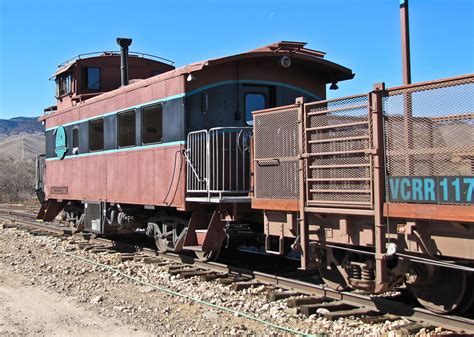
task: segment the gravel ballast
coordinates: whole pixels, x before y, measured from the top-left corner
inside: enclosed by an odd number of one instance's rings
[[[146,333],[172,335],[293,335],[294,333],[272,327],[250,319],[246,315],[305,334],[320,334],[352,336],[396,336],[399,328],[410,323],[406,319],[389,320],[374,324],[367,324],[357,318],[349,318],[332,321],[313,315],[305,317],[286,305],[286,300],[267,302],[266,295],[268,289],[263,285],[239,291],[232,290],[231,286],[221,284],[216,281],[204,282],[197,278],[181,279],[179,274],[171,276],[164,267],[133,260],[122,262],[119,254],[112,254],[108,252],[94,253],[79,248],[78,242],[71,238],[59,238],[48,236],[35,236],[23,230],[12,228],[4,228],[0,224],[0,267],[3,275],[16,276],[22,280],[22,287],[33,287],[52,295],[62,297],[72,304],[81,312],[91,314],[108,322],[130,328],[131,334],[142,335]],[[21,331],[5,331],[4,326],[9,327],[9,322],[1,322],[0,334],[22,335]],[[214,307],[197,303],[189,298],[206,302],[214,306],[228,308],[234,312],[226,312]],[[417,336],[427,336],[431,334],[422,329]],[[164,289],[181,294],[179,296],[159,290]],[[110,335],[106,330],[101,335]],[[49,335],[40,331],[39,335]]]

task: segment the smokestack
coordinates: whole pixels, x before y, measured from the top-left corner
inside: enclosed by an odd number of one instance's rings
[[[121,68],[120,66],[121,72],[121,85],[124,86],[128,85],[128,48],[131,44],[132,43],[132,39],[128,38],[117,38],[117,42],[118,44],[121,48]]]

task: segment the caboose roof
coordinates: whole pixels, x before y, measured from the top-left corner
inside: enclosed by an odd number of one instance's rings
[[[111,97],[138,89],[159,82],[179,76],[197,72],[205,68],[236,61],[259,58],[265,58],[279,56],[288,56],[306,66],[325,75],[322,79],[328,83],[351,79],[355,76],[351,69],[342,66],[336,63],[324,59],[325,53],[320,51],[305,48],[306,42],[286,41],[280,41],[255,49],[243,53],[196,62],[179,68],[174,69],[152,77],[144,79],[102,94],[89,99],[81,104],[83,105],[92,104]],[[49,116],[69,111],[75,108],[71,107],[41,117],[40,120],[47,119]],[[61,72],[65,71],[66,66],[61,67]]]
[[[165,73],[159,76],[173,75],[172,76],[198,71],[207,66],[212,66],[228,62],[247,59],[280,56],[287,56],[304,61],[309,66],[316,68],[320,71],[326,73],[331,73],[330,80],[329,77],[327,83],[351,79],[354,77],[352,70],[330,61],[324,59],[325,53],[320,51],[304,48],[306,42],[284,41],[280,41],[244,53],[238,54],[196,62],[186,66]]]

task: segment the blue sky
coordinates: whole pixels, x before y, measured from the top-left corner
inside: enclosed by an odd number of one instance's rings
[[[339,90],[330,92],[330,97],[345,96],[369,91],[374,83],[385,81],[388,87],[401,84],[401,56],[399,14],[399,0],[311,0],[227,1],[223,0],[191,1],[98,0],[94,1],[52,0],[0,0],[0,118],[41,115],[44,107],[54,104],[54,83],[48,79],[60,63],[80,53],[105,50],[118,50],[115,40],[118,36],[134,38],[131,50],[158,55],[175,61],[177,66],[201,60],[245,51],[280,40],[306,41],[307,47],[327,52],[326,58],[351,68],[356,74],[355,80],[340,83]],[[412,81],[417,82],[474,72],[474,0],[410,0],[410,23],[412,62]]]

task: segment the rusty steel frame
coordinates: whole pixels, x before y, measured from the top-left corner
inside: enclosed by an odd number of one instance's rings
[[[373,159],[373,183],[374,225],[375,247],[375,260],[376,264],[375,269],[376,293],[382,292],[385,287],[387,278],[385,258],[386,260],[386,224],[383,212],[383,208],[385,200],[385,167],[383,119],[383,109],[382,104],[383,92],[385,89],[384,83],[374,85],[374,91],[369,94],[369,100],[370,118],[372,121],[372,135],[374,154]]]
[[[305,125],[303,130],[304,136],[310,131],[328,130],[349,127],[367,125],[369,135],[332,138],[317,140],[308,140],[303,143],[304,148],[303,155],[306,159],[310,157],[319,157],[332,155],[365,154],[369,155],[369,162],[365,164],[311,165],[305,163],[304,167],[306,171],[305,178],[305,183],[306,192],[304,201],[305,207],[313,206],[320,207],[337,207],[358,208],[363,207],[373,209],[373,176],[372,178],[373,166],[372,160],[373,150],[371,144],[371,122],[370,111],[368,103],[364,104],[356,104],[330,109],[312,111],[310,109],[330,103],[341,102],[346,100],[363,98],[367,96],[359,94],[330,100],[320,101],[304,104],[304,115]],[[337,112],[350,111],[356,109],[367,109],[367,117],[364,121],[359,121],[329,125],[311,127],[307,127],[307,119],[312,116],[317,116]],[[369,167],[369,175],[365,177],[351,178],[310,178],[308,175],[309,170],[321,168],[328,169],[361,168],[359,167]],[[357,141],[359,140],[367,140],[369,144],[368,148],[363,149],[313,153],[309,151],[309,144],[321,144],[335,142],[344,142]],[[346,181],[357,182],[367,181],[371,187],[365,190],[359,189],[355,190],[323,189],[310,189],[307,182],[342,182]],[[317,200],[310,197],[309,193],[347,193],[370,194],[370,202],[323,200]]]
[[[375,292],[384,292],[390,284],[386,270],[386,246],[389,234],[387,224],[388,219],[421,219],[437,221],[452,221],[473,222],[471,206],[449,205],[432,205],[391,203],[386,200],[386,156],[398,150],[387,148],[385,136],[385,121],[383,101],[389,95],[403,95],[404,109],[402,138],[412,138],[414,124],[411,120],[411,98],[413,91],[422,91],[440,87],[449,87],[471,81],[474,75],[465,75],[456,77],[422,83],[418,83],[386,89],[383,83],[375,84],[372,91],[366,95],[358,95],[304,104],[301,98],[293,105],[258,111],[254,114],[276,114],[290,108],[298,107],[298,156],[299,198],[290,203],[292,207],[288,207],[291,200],[265,200],[254,198],[251,203],[257,208],[283,212],[296,212],[302,253],[301,266],[305,270],[309,265],[309,234],[310,222],[314,218],[313,214],[335,214],[367,217],[373,219],[372,231],[373,239],[373,254],[375,258]],[[346,180],[357,181],[371,181],[370,190],[343,190],[343,192],[366,192],[371,194],[371,207],[360,201],[311,200],[309,193],[319,188],[310,188],[309,182],[337,182]],[[361,160],[362,164],[347,163],[333,164],[325,162],[320,164],[310,164],[310,158],[326,152],[312,153],[308,150],[311,144],[324,144],[328,142],[339,142],[365,141],[367,138],[368,146],[362,150],[347,147],[347,151],[337,151],[327,152],[332,155],[356,153],[365,153],[370,160]],[[330,125],[310,125],[311,117],[338,111],[363,109],[367,107],[367,119],[363,122],[354,119],[340,120],[344,124]],[[308,139],[311,131],[324,130],[343,126],[356,127],[366,123],[368,127],[369,137],[353,134],[349,136],[335,134],[333,139]],[[320,169],[357,168],[366,168],[371,174],[366,177],[353,176],[342,180],[338,174],[330,178],[308,175],[309,170]],[[440,120],[453,120],[469,118],[464,115],[443,116]],[[420,152],[429,152],[430,148],[413,150],[407,154],[413,158]],[[365,96],[369,103],[362,105],[351,102],[350,99],[362,101]],[[329,186],[323,192],[341,192]],[[336,108],[332,110],[323,104],[331,104]],[[254,188],[258,190],[258,180]],[[348,105],[342,108],[338,104],[344,105]],[[468,112],[467,116],[474,115]],[[321,111],[316,111],[320,107]],[[361,117],[365,116],[362,112]]]
[[[307,221],[305,206],[305,196],[307,195],[305,178],[306,176],[306,161],[304,156],[304,152],[306,139],[307,117],[305,113],[304,97],[296,98],[295,104],[298,106],[298,143],[299,147],[298,152],[299,187],[298,212],[299,210],[298,224],[301,247],[301,268],[304,270],[308,269],[310,261],[309,256],[310,249],[309,246],[309,224]]]

